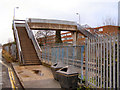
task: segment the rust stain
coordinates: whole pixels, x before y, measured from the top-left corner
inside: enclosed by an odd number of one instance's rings
[[[27,75],[21,75],[24,77],[30,77]]]
[[[19,71],[18,74],[23,73],[23,71]]]

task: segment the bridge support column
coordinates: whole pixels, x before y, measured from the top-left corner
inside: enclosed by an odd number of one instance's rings
[[[78,32],[71,32],[73,40],[73,46],[75,46],[74,49],[74,56],[75,58],[73,59],[77,60],[77,46],[76,48],[78,37]]]
[[[73,45],[75,46],[77,44],[78,38],[78,32],[71,32],[73,40]]]

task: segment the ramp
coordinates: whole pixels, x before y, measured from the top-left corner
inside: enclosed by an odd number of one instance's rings
[[[61,87],[58,81],[54,80],[54,78],[50,68],[46,67],[42,65],[37,65],[33,66],[35,65],[29,66],[20,66],[14,63],[12,63],[14,69],[20,81],[25,89],[27,88],[31,88],[33,89],[37,88],[38,89],[43,89],[41,88],[46,89],[44,88],[48,89],[51,88],[51,90],[54,88],[61,88]]]

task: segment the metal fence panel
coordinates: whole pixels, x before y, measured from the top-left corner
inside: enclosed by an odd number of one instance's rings
[[[120,72],[119,68],[120,62],[119,63],[120,55],[119,57],[120,53],[120,41],[119,39],[120,35],[105,35],[101,36],[98,36],[98,38],[88,38],[86,42],[87,46],[86,44],[86,72],[87,70],[86,75],[86,79],[87,77],[86,82],[87,82],[86,85],[93,85],[95,87],[100,88],[98,87],[105,88],[110,88],[108,87],[113,88],[120,87],[120,77],[119,79],[120,75],[119,72]]]
[[[73,65],[79,72],[82,79],[85,75],[85,81],[86,85],[91,85],[98,88],[113,88],[120,87],[120,72],[119,74],[120,70],[119,68],[120,62],[119,63],[120,55],[120,35],[118,34],[117,36],[113,35],[106,35],[100,36],[97,38],[86,38],[86,42],[84,46],[83,45],[79,46],[65,45],[61,44],[52,46],[43,46],[42,49],[42,61],[47,62],[45,63],[52,64],[58,62],[62,62],[67,65]],[[85,52],[85,56],[84,55]],[[83,58],[85,57],[85,59]]]

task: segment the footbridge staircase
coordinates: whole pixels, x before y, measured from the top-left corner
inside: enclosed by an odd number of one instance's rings
[[[25,20],[14,20],[13,23],[13,30],[15,39],[17,46],[17,48],[19,59],[20,64],[25,65],[30,65],[41,64],[40,58],[40,54],[41,50],[34,36],[27,23]]]

